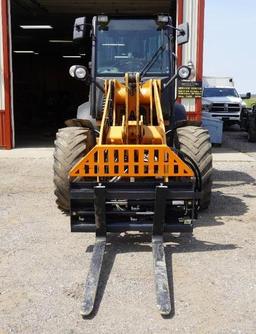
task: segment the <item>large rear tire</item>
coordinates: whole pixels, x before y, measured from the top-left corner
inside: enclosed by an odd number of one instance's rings
[[[254,113],[253,115],[249,115],[248,134],[248,141],[251,142],[256,142],[256,116]]]
[[[197,165],[201,174],[202,186],[202,198],[200,201],[200,209],[206,209],[209,207],[211,199],[212,179],[212,147],[209,134],[207,130],[201,127],[191,126],[185,126],[187,127],[178,128],[175,143],[177,148],[182,152],[189,156]]]
[[[70,210],[69,187],[69,180],[68,175],[71,168],[95,146],[96,142],[95,136],[94,132],[90,129],[79,127],[69,127],[65,128],[59,129],[56,135],[54,157],[54,179],[56,202],[58,206],[62,211],[67,212]]]

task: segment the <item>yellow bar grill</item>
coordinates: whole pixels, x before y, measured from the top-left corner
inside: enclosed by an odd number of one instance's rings
[[[72,168],[69,174],[72,177],[113,177],[117,176],[126,177],[190,177],[194,176],[193,171],[166,145],[97,145]]]

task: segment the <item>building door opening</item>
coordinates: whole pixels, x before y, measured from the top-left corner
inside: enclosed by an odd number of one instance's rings
[[[87,64],[90,58],[90,45],[77,45],[72,42],[72,35],[74,19],[78,15],[62,14],[49,15],[40,7],[33,7],[19,6],[20,2],[16,1],[12,3],[12,40],[13,50],[12,54],[13,66],[13,93],[15,136],[16,147],[43,146],[52,146],[57,129],[65,126],[63,121],[76,117],[77,107],[88,99],[88,88],[83,83],[76,81],[69,76],[69,67],[74,64]]]

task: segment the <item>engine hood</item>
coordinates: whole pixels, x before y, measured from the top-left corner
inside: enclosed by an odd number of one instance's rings
[[[221,103],[232,103],[241,104],[242,106],[243,102],[242,99],[239,97],[208,97],[206,98],[202,98],[203,105],[204,104]]]

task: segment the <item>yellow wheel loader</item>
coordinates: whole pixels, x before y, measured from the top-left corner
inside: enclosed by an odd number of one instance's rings
[[[193,223],[200,208],[205,208],[210,204],[212,161],[210,140],[207,130],[200,127],[200,123],[187,120],[184,106],[175,103],[175,94],[176,80],[189,80],[194,73],[189,66],[175,67],[174,43],[182,44],[188,42],[189,28],[187,23],[174,28],[171,18],[166,15],[142,18],[111,17],[101,14],[88,23],[86,18],[77,18],[74,28],[74,39],[78,40],[90,35],[92,42],[92,57],[90,74],[86,67],[77,64],[70,68],[71,76],[90,85],[90,97],[83,117],[67,121],[67,127],[58,131],[55,146],[54,179],[58,206],[63,210],[70,212],[71,232],[93,232],[97,235],[85,288],[85,295],[81,312],[84,317],[90,315],[93,311],[108,234],[135,231],[152,234],[152,244],[157,304],[161,314],[165,315],[170,314],[171,308],[163,241],[164,234],[176,232],[189,233],[193,232]]]

